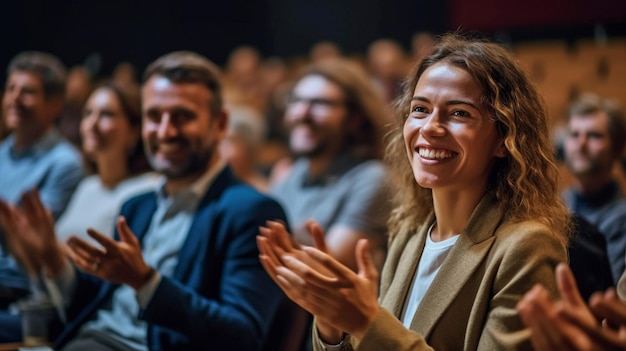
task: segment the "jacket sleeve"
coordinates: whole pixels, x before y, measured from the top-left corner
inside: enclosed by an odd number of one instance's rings
[[[511,241],[509,245],[502,245],[503,249],[498,252],[498,264],[493,285],[493,295],[490,300],[482,303],[489,303],[487,318],[478,343],[478,350],[532,350],[529,331],[523,324],[516,308],[517,303],[522,299],[523,295],[536,284],[542,284],[550,293],[553,300],[559,296],[554,271],[559,262],[567,262],[566,249],[545,230],[531,230],[521,235],[515,235],[516,239]]]
[[[541,284],[551,292],[553,298],[558,297],[554,273],[554,269],[558,263],[566,261],[566,252],[564,247],[544,230],[522,228],[521,232],[513,233],[498,243],[488,259],[487,269],[482,278],[486,282],[490,282],[475,296],[467,301],[474,301],[472,308],[476,311],[486,311],[484,317],[476,316],[471,324],[460,326],[467,329],[465,336],[465,348],[481,350],[531,350],[529,331],[524,326],[516,309],[516,304],[533,285]],[[432,350],[423,336],[416,332],[408,329],[394,316],[382,307],[379,313],[361,340],[351,339],[349,344],[343,350],[372,351],[377,350],[391,350],[410,351]],[[314,330],[314,346],[316,351],[323,351],[323,349]]]
[[[429,346],[421,335],[415,332],[406,329],[400,321],[388,311],[381,307],[378,314],[368,329],[363,339],[359,341],[354,338],[348,339],[348,343],[340,351],[365,350],[423,351],[432,351],[433,349]],[[315,327],[313,325],[313,345],[314,351],[325,351]]]
[[[280,302],[285,297],[261,266],[256,241],[259,229],[266,221],[275,219],[286,221],[284,213],[278,204],[268,198],[263,197],[260,201],[241,201],[236,205],[237,209],[222,217],[218,226],[219,255],[223,262],[220,277],[206,277],[202,279],[219,279],[218,299],[210,299],[200,294],[196,289],[169,277],[163,277],[150,302],[142,312],[140,317],[162,330],[166,329],[176,332],[168,336],[155,330],[151,338],[157,338],[152,344],[163,343],[162,337],[169,337],[168,344],[170,348],[184,347],[198,349],[260,350]]]

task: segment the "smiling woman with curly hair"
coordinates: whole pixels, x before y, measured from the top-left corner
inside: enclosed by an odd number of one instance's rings
[[[325,252],[325,244],[318,228],[310,227],[317,247],[295,247],[286,239],[287,233],[279,223],[269,223],[258,240],[265,268],[289,297],[316,317],[314,345],[316,350],[515,350],[531,348],[529,335],[516,311],[516,304],[533,285],[540,283],[556,296],[556,286],[553,271],[556,265],[567,260],[566,250],[569,230],[569,215],[558,194],[557,171],[549,138],[544,105],[534,86],[506,49],[495,44],[450,34],[441,38],[430,53],[416,67],[404,96],[397,101],[398,119],[389,139],[387,155],[397,187],[395,209],[390,218],[390,237],[388,253],[380,280],[368,252],[369,242],[361,240],[355,251],[359,272],[353,273]]]

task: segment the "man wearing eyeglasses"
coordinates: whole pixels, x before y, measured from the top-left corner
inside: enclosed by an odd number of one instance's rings
[[[381,153],[382,125],[388,119],[384,101],[374,88],[366,73],[353,64],[342,61],[328,61],[311,66],[298,78],[289,95],[284,119],[289,135],[289,147],[294,159],[284,176],[271,185],[271,192],[284,208],[291,226],[291,232],[299,243],[310,245],[312,241],[309,232],[311,225],[309,219],[315,220],[324,229],[327,246],[331,254],[343,263],[356,270],[355,245],[360,238],[369,239],[377,263],[382,264],[386,248],[387,221],[390,209],[389,198],[386,185],[386,168],[378,158]],[[309,331],[303,328],[302,333],[308,335]]]

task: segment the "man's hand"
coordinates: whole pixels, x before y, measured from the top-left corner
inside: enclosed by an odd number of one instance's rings
[[[140,245],[137,239],[128,226],[124,218],[120,217],[117,221],[117,229],[121,241],[116,241],[93,229],[88,229],[87,233],[100,244],[102,248],[96,247],[77,237],[69,237],[68,246],[72,251],[75,262],[78,268],[102,279],[118,284],[127,284],[137,291],[151,278],[153,271],[144,261]]]
[[[528,292],[518,304],[517,308],[523,321],[530,330],[533,347],[538,351],[565,350],[626,350],[626,307],[617,298],[614,290],[610,289],[604,293],[598,292],[591,296],[591,309],[583,302],[570,269],[564,264],[559,264],[556,269],[557,284],[561,295],[562,300],[554,302],[550,300],[548,292],[542,286],[536,286]],[[597,321],[602,319],[607,321],[601,324]]]

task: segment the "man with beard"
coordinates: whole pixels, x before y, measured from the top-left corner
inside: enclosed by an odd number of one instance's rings
[[[29,51],[17,55],[10,63],[7,70],[7,79],[2,102],[4,122],[8,130],[12,132],[5,140],[0,142],[0,200],[14,204],[18,203],[22,192],[32,188],[38,189],[44,204],[51,212],[54,218],[58,218],[64,210],[74,190],[84,174],[80,153],[67,141],[63,138],[54,125],[63,108],[66,76],[66,69],[59,59],[49,54],[41,52]],[[30,284],[25,272],[18,267],[10,250],[1,239],[2,235],[0,227],[0,307],[3,307],[30,289]]]
[[[281,207],[274,201],[240,182],[220,158],[217,146],[225,134],[228,118],[223,109],[218,69],[204,57],[191,52],[174,52],[158,59],[146,69],[142,90],[143,138],[147,155],[153,168],[165,177],[159,191],[137,196],[123,205],[114,240],[92,229],[87,232],[102,246],[94,246],[74,236],[67,241],[75,260],[72,266],[54,237],[53,227],[34,192],[23,195],[23,210],[1,203],[0,218],[10,234],[8,238],[29,253],[27,259],[41,264],[50,289],[59,295],[67,325],[54,344],[56,350],[260,350],[266,343],[271,323],[284,296],[261,267],[255,240],[259,226],[270,220],[286,220]]]
[[[285,116],[285,123],[289,133],[290,149],[295,159],[286,174],[271,185],[271,192],[279,201],[287,213],[291,231],[297,241],[304,244],[313,244],[308,231],[323,229],[330,254],[356,271],[355,245],[360,238],[368,238],[373,249],[372,253],[379,268],[384,259],[386,248],[387,221],[390,210],[389,192],[386,183],[386,168],[376,157],[381,154],[382,125],[387,121],[385,103],[372,85],[371,81],[361,69],[346,61],[332,60],[315,64],[304,71],[296,81],[289,95]],[[310,341],[303,344],[310,347]]]
[[[613,168],[621,159],[626,139],[626,123],[624,112],[613,103],[593,95],[585,95],[572,105],[569,112],[567,124],[567,135],[564,142],[564,152],[566,165],[573,176],[573,185],[563,192],[563,198],[570,209],[591,224],[596,226],[606,239],[613,277],[613,281],[617,282],[625,269],[626,239],[626,199],[613,176]]]

